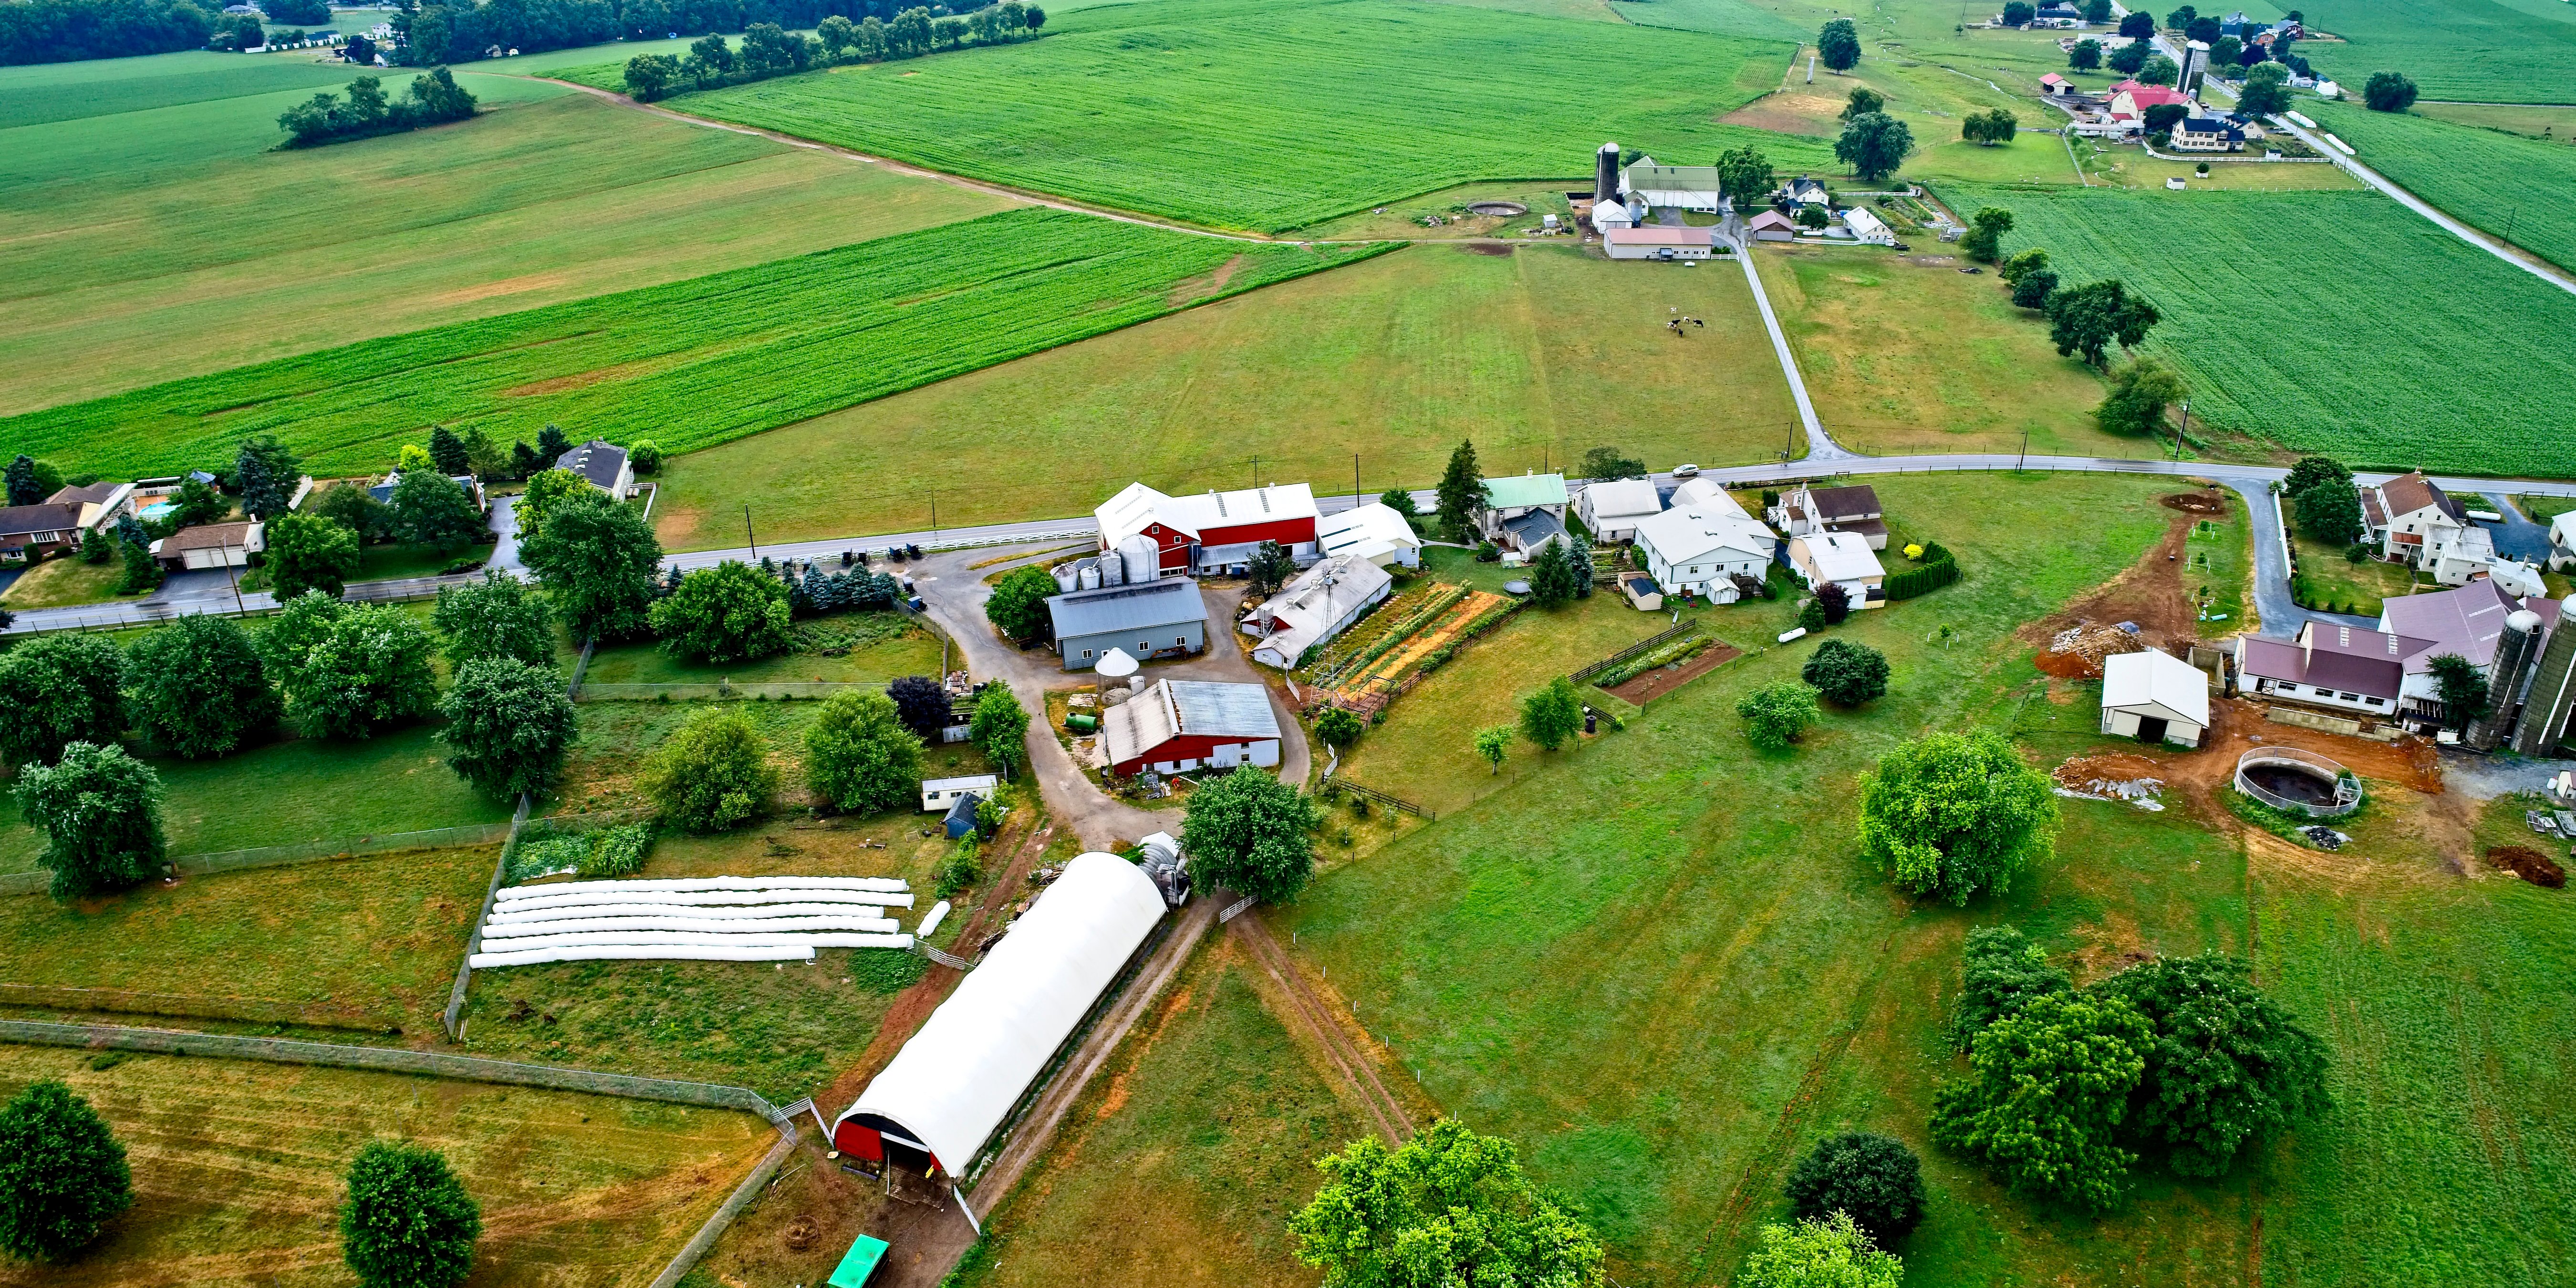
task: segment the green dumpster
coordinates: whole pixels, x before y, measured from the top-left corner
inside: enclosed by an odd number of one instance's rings
[[[1079,732],[1091,732],[1098,728],[1098,719],[1094,715],[1083,713],[1074,713],[1067,716],[1065,723],[1068,730]]]
[[[833,1288],[863,1288],[889,1247],[888,1242],[869,1236],[861,1235],[853,1244],[826,1283]]]

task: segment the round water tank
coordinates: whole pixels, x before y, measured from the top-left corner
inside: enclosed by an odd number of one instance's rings
[[[1068,593],[1078,589],[1080,582],[1081,564],[1077,561],[1056,566],[1051,572],[1059,587],[1060,592]]]
[[[1079,571],[1079,588],[1085,590],[1098,588],[1102,582],[1099,566],[1095,563],[1086,560]]]
[[[1150,582],[1159,576],[1160,551],[1158,544],[1152,537],[1139,533],[1129,535],[1118,543],[1118,553],[1123,563],[1126,579],[1132,583]]]

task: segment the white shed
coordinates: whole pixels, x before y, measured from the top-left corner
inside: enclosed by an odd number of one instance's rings
[[[2160,650],[2150,649],[2114,655],[2104,660],[2100,731],[2105,735],[2135,737],[2143,741],[2161,741],[2184,746],[2198,746],[2209,723],[2208,677],[2201,670]]]
[[[1401,514],[1381,501],[1318,518],[1316,525],[1316,546],[1323,557],[1354,555],[1381,566],[1400,565],[1409,568],[1418,567],[1421,539]]]
[[[1661,512],[1663,507],[1657,487],[1648,479],[1621,479],[1593,482],[1586,485],[1576,499],[1576,509],[1595,540],[1609,542],[1632,541],[1636,523]]]

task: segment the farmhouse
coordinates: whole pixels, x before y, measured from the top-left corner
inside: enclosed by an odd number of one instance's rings
[[[1895,235],[1886,223],[1869,210],[1859,207],[1851,207],[1843,213],[1844,224],[1854,238],[1861,243],[1893,247],[1896,243]]]
[[[1261,640],[1250,652],[1254,661],[1283,670],[1293,669],[1310,649],[1332,640],[1389,595],[1392,576],[1374,562],[1356,555],[1342,555],[1319,561],[1246,616],[1241,629]]]
[[[1776,195],[1778,200],[1801,206],[1829,207],[1831,203],[1830,195],[1824,183],[1809,176],[1802,175],[1785,183]]]
[[[2553,571],[2565,571],[2576,567],[2576,509],[2554,516],[2549,526],[2549,539],[2548,568]]]
[[[1142,868],[1110,854],[1091,852],[1075,857],[849,1107],[836,1118],[830,1135],[834,1148],[857,1159],[895,1164],[924,1175],[955,1174],[971,1166],[1004,1120],[1164,916],[1165,898]]]
[[[0,508],[0,561],[15,563],[36,561],[58,553],[77,550],[80,544],[82,508],[76,504],[47,503]]]
[[[1849,596],[1848,604],[1854,609],[1884,607],[1884,570],[1865,537],[1859,534],[1839,531],[1817,531],[1791,538],[1786,551],[1791,564],[1812,591],[1829,582],[1842,586]]]
[[[627,450],[594,438],[563,453],[555,462],[555,467],[577,474],[592,486],[620,501],[632,496],[635,490],[633,467]]]
[[[2292,642],[2246,636],[2239,639],[2237,658],[2241,682],[2250,694],[2338,711],[2385,718],[2396,715],[2405,673],[2405,660],[2433,644],[2431,640],[2310,620]]]
[[[2209,724],[2208,677],[2203,671],[2165,652],[2150,648],[2143,651],[2111,655],[2104,660],[2100,733],[2112,736],[2133,737],[2146,742],[2164,741],[2183,746],[2197,746]]]
[[[994,775],[973,775],[923,781],[920,786],[921,794],[921,809],[925,812],[945,812],[960,796],[971,794],[989,796],[999,782]]]
[[[79,508],[77,525],[83,532],[103,532],[131,509],[136,484],[102,481],[78,487],[65,486],[46,499],[46,504],[73,505]]]
[[[1113,773],[1128,777],[1149,769],[1166,774],[1189,772],[1204,767],[1226,771],[1245,764],[1274,769],[1279,763],[1281,732],[1266,689],[1263,685],[1166,679],[1104,713],[1102,741]]]
[[[1663,507],[1657,487],[1647,478],[1591,482],[1577,497],[1576,508],[1585,525],[1597,541],[1622,542],[1632,540],[1636,522],[1661,512]]]
[[[2187,117],[2175,124],[2170,135],[2170,146],[2179,151],[2208,152],[2233,152],[2243,150],[2246,134],[2243,130],[2221,117],[2208,116],[2204,117]]]
[[[1620,191],[1650,208],[1674,208],[1713,213],[1721,208],[1721,174],[1715,166],[1659,166],[1649,156],[1626,168],[1622,175]]]
[[[488,512],[490,507],[485,491],[479,479],[470,474],[450,476],[450,481],[463,490],[479,512]],[[400,471],[387,474],[381,481],[366,489],[370,498],[380,504],[390,504],[394,492],[402,477]]]
[[[1143,536],[1152,540],[1160,572],[1241,573],[1263,541],[1276,541],[1302,564],[1315,558],[1319,512],[1310,486],[1302,483],[1171,497],[1141,483],[1133,483],[1095,510],[1103,552],[1120,551],[1128,537]]]
[[[1317,519],[1316,544],[1321,557],[1353,555],[1385,567],[1392,565],[1410,568],[1418,567],[1422,540],[1402,514],[1384,503],[1375,502]]]
[[[1742,576],[1758,585],[1778,540],[1771,531],[1736,510],[1687,502],[1677,491],[1673,508],[1639,521],[1634,530],[1635,549],[1659,593],[1676,592],[1699,595],[1719,604],[1735,603],[1743,592],[1734,579]]]
[[[1614,229],[1604,232],[1603,239],[1608,257],[1615,260],[1700,260],[1710,257],[1715,246],[1714,229],[1701,227],[1679,227],[1658,225]]]
[[[1762,241],[1785,242],[1794,240],[1797,225],[1789,217],[1775,210],[1764,210],[1754,216],[1746,223],[1754,239]]]
[[[264,524],[257,522],[231,522],[199,525],[182,529],[169,537],[150,543],[149,552],[164,569],[176,571],[248,566],[249,556],[264,552]]]
[[[1479,526],[1486,537],[1509,550],[1532,556],[1548,543],[1566,538],[1563,520],[1570,501],[1562,474],[1530,474],[1483,479],[1486,500],[1479,512]]]
[[[1113,648],[1123,649],[1139,660],[1195,654],[1207,648],[1207,609],[1195,583],[1176,578],[1063,593],[1048,599],[1057,649],[1065,670],[1089,670]]]
[[[1802,484],[1786,495],[1779,504],[1766,511],[1766,518],[1780,531],[1792,537],[1821,532],[1851,533],[1863,538],[1871,550],[1885,550],[1889,533],[1883,521],[1883,511],[1873,488],[1863,485],[1815,489]]]

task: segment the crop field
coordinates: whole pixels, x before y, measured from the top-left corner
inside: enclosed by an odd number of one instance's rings
[[[500,1288],[587,1288],[636,1283],[676,1252],[776,1138],[754,1115],[610,1098],[367,1072],[191,1057],[103,1055],[74,1049],[0,1046],[0,1098],[39,1078],[60,1078],[92,1102],[127,1149],[138,1203],[78,1260],[62,1265],[0,1261],[0,1284],[70,1288],[321,1288],[353,1282],[341,1255],[338,1218],[348,1160],[371,1139],[393,1135],[442,1152],[485,1218],[472,1283]]]
[[[651,437],[672,453],[706,447],[1375,253],[1385,245],[1320,248],[1240,244],[1034,208],[660,286],[367,342],[0,421],[0,442],[47,457],[65,469],[147,473],[205,463],[246,435],[272,433],[304,453],[309,470],[354,471],[380,465],[427,423],[483,428],[499,440],[532,439],[545,422],[622,442]]]
[[[1770,9],[1744,0],[1609,0],[1618,17],[1638,26],[1668,28],[1755,39],[1806,42],[1813,39],[1817,28],[1792,22]]]
[[[2576,212],[2570,212],[2567,193],[2576,192],[2576,148],[2563,141],[2544,141],[2494,129],[2480,129],[2409,114],[2393,114],[2319,101],[2305,104],[2303,109],[2359,151],[2359,159],[2453,216],[2532,251],[2566,268],[2576,268]]]
[[[465,73],[461,82],[496,109],[469,123],[313,149],[274,153],[277,114],[312,92],[308,87],[73,117],[0,130],[0,299],[0,413],[17,413],[347,343],[598,294],[670,282],[991,212],[1007,204],[992,197],[757,138],[656,118],[539,81]],[[221,78],[294,72],[302,64],[233,61]],[[179,75],[137,86],[192,82]]]
[[[1655,463],[1743,464],[1773,458],[1789,441],[1797,416],[1739,268],[1602,262],[1567,246],[1523,247],[1501,256],[1436,244],[1417,246],[690,455],[667,464],[653,519],[668,549],[739,546],[743,505],[751,503],[764,542],[928,528],[933,499],[942,525],[1083,513],[1143,471],[1162,489],[1245,486],[1258,455],[1262,476],[1337,491],[1352,485],[1354,452],[1371,496],[1391,485],[1430,486],[1459,439],[1472,437],[1489,472],[1562,467],[1596,444],[1617,444]],[[921,443],[936,440],[958,482],[914,479],[906,467]],[[1707,321],[1679,339],[1664,324],[1676,314]],[[1055,462],[1042,478],[1027,475],[1025,461]]]
[[[1280,232],[1395,199],[1475,180],[1585,176],[1603,139],[1645,149],[1667,163],[1711,163],[1722,148],[1755,142],[1783,169],[1831,167],[1829,148],[1716,122],[1776,83],[1790,45],[1394,0],[1340,0],[1283,9],[1231,0],[1158,0],[1074,13],[1040,40],[943,57],[847,68],[687,96],[681,109],[1076,199],[1224,227]],[[1584,92],[1616,83],[1616,94]]]
[[[2374,70],[2400,70],[2416,81],[2425,97],[2479,102],[2566,103],[2576,82],[2576,10],[2548,0],[2321,0],[2302,9],[2308,27],[2342,37],[2347,43],[2313,40],[2300,42],[2297,52],[2355,93]]]
[[[2044,247],[2069,282],[2116,276],[2149,295],[2165,316],[2146,346],[2178,364],[2191,386],[2194,416],[2218,427],[2270,439],[2289,451],[2333,453],[2357,466],[2564,477],[2575,469],[2562,428],[2576,417],[2576,353],[2551,338],[2576,329],[2576,298],[2495,260],[2376,193],[2188,193],[1945,187],[1939,195],[1956,206],[2000,205],[2017,215],[2005,248]],[[2275,289],[2285,271],[2299,282],[2303,296],[2293,304]]]
[[[355,67],[288,56],[248,57],[202,50],[137,57],[0,68],[0,130],[54,121],[115,114],[284,91],[335,88],[365,72]]]

